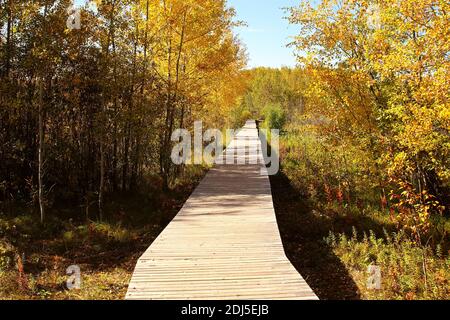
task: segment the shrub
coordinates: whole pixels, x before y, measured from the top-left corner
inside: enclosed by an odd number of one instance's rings
[[[434,250],[428,246],[418,246],[403,232],[391,234],[385,233],[385,237],[377,237],[373,232],[359,236],[355,230],[351,238],[343,234],[337,234],[331,233],[325,241],[332,248],[334,253],[338,256],[349,271],[356,283],[364,299],[448,299],[450,292],[450,280],[448,276],[448,269],[450,265],[450,257],[442,257],[441,246]],[[372,264],[379,266],[382,272],[382,290],[367,290],[367,282],[368,278],[367,267]]]
[[[4,240],[0,240],[0,272],[3,271],[10,269],[12,266],[14,261],[15,251],[14,247],[10,244]]]
[[[250,120],[254,117],[252,113],[243,105],[240,105],[232,110],[230,116],[230,124],[231,128],[234,128],[239,129],[244,125],[246,121]]]
[[[268,104],[264,109],[265,123],[265,127],[269,129],[275,129],[282,130],[286,122],[286,117],[285,113],[280,104]]]

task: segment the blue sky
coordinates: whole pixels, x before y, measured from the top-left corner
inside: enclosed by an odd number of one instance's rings
[[[238,19],[246,22],[248,26],[235,30],[239,35],[239,37],[246,46],[249,57],[249,67],[266,66],[270,67],[295,66],[296,63],[292,48],[286,48],[286,44],[290,42],[289,38],[297,33],[298,26],[290,26],[287,20],[283,19],[286,15],[282,8],[296,6],[300,3],[300,0],[228,0],[229,5],[235,8],[237,12]]]

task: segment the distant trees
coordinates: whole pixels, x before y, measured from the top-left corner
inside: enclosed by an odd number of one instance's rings
[[[281,106],[280,104],[269,104],[268,106],[267,104],[263,110],[263,113],[265,117],[265,123],[267,128],[273,129],[282,130],[286,122],[286,116],[285,112]]]
[[[301,114],[304,107],[304,99],[305,79],[303,71],[300,69],[280,68],[282,69],[262,68],[258,68],[244,72],[244,76],[247,81],[247,90],[241,99],[241,112],[248,111],[254,114],[254,117],[277,117],[278,127],[284,123],[287,117],[294,119],[296,115]]]
[[[170,164],[171,133],[176,128],[190,126],[194,119],[202,119],[224,126],[224,119],[220,116],[235,104],[236,97],[230,97],[230,91],[241,88],[240,71],[246,61],[239,44],[232,34],[234,11],[226,7],[225,1],[137,0],[113,0],[95,1],[96,9],[91,10],[87,7],[82,10],[80,30],[68,30],[66,24],[69,0],[49,0],[25,2],[16,0],[0,1],[0,159],[0,199],[31,201],[39,205],[43,220],[46,207],[51,207],[55,201],[67,201],[88,206],[97,201],[98,216],[101,220],[106,195],[111,192],[136,190],[146,176],[157,174],[167,189],[178,172]]]

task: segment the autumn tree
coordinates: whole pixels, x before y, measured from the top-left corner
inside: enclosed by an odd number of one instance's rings
[[[180,171],[174,169],[169,160],[172,132],[179,127],[189,128],[195,119],[208,121],[223,126],[226,119],[218,117],[234,104],[233,91],[238,89],[240,71],[245,63],[240,45],[233,35],[232,28],[235,24],[233,9],[228,8],[225,1],[137,0],[104,0],[90,1],[81,8],[81,29],[67,28],[69,1],[45,0],[28,2],[8,0],[0,2],[0,91],[0,137],[1,141],[0,194],[2,201],[22,201],[30,203],[44,215],[44,211],[58,205],[72,204],[76,207],[82,205],[85,219],[104,218],[104,207],[109,195],[120,192],[138,191],[148,177],[160,176],[162,185],[168,189]]]
[[[299,60],[311,80],[307,94],[309,98],[309,112],[326,116],[327,122],[317,128],[327,136],[332,132],[342,145],[356,145],[372,158],[373,176],[380,177],[377,188],[382,190],[391,185],[393,194],[400,194],[400,198],[415,199],[420,205],[431,208],[416,210],[414,206],[406,206],[411,214],[427,213],[417,221],[428,221],[430,213],[442,213],[442,204],[448,207],[449,129],[449,83],[448,75],[449,65],[449,4],[445,1],[341,1],[327,0],[315,5],[304,1],[299,8],[292,8],[290,12],[290,22],[301,25],[301,31],[293,43],[299,53]],[[434,198],[440,205],[427,201],[430,197]]]

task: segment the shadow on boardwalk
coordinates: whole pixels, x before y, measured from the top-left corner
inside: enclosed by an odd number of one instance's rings
[[[327,236],[329,231],[322,221],[313,215],[304,198],[292,187],[288,178],[281,174],[271,177],[271,181],[274,204],[281,235],[287,256],[294,266],[298,270],[321,300],[359,300],[360,296],[356,285],[343,264],[333,253],[331,249],[322,240]]]

